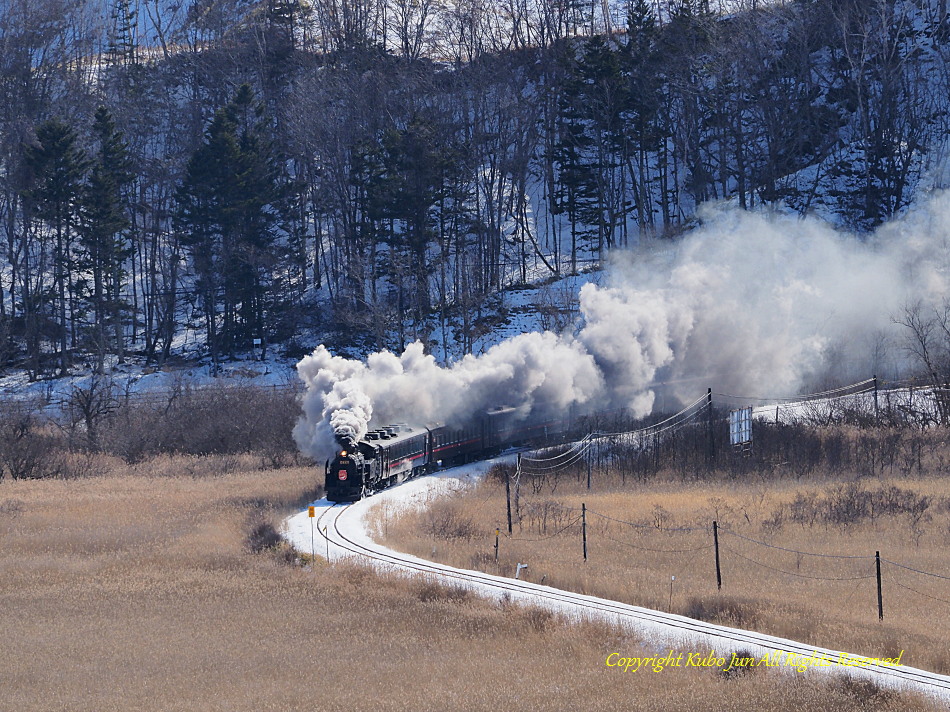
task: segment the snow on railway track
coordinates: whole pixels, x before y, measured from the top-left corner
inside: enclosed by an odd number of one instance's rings
[[[314,502],[315,516],[311,518],[307,509],[290,517],[284,522],[284,535],[297,550],[336,561],[346,558],[386,571],[422,576],[447,585],[462,587],[489,598],[542,607],[574,619],[603,620],[626,628],[640,639],[662,649],[687,653],[712,650],[729,661],[734,653],[761,658],[766,655],[782,671],[813,670],[817,673],[839,673],[872,680],[881,686],[927,694],[950,703],[950,677],[904,665],[894,666],[871,662],[860,665],[846,664],[863,658],[847,652],[818,647],[782,638],[716,624],[524,581],[439,564],[393,550],[376,542],[371,535],[370,513],[376,506],[421,507],[452,489],[465,486],[487,469],[491,463],[483,462],[447,471],[441,475],[418,478],[350,505],[338,505],[322,500]]]

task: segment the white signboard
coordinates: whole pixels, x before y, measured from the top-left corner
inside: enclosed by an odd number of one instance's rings
[[[752,406],[732,411],[729,413],[729,420],[730,442],[733,446],[747,444],[752,442]]]

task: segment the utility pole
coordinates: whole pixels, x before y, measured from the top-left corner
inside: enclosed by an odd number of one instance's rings
[[[506,469],[505,485],[506,495],[507,521],[507,528],[510,536],[512,533],[512,522],[511,499],[510,474]]]
[[[880,421],[879,416],[879,407],[878,392],[879,394],[878,379],[875,373],[873,377],[874,397],[875,419],[875,423],[879,424]]]
[[[717,589],[721,590],[722,579],[721,579],[720,556],[718,534],[718,524],[714,519],[713,524],[714,550],[715,550],[715,561],[717,584]]]
[[[876,550],[875,554],[876,568],[877,590],[878,604],[879,620],[883,620],[884,615],[883,610],[882,581],[881,574],[881,565],[880,552]]]
[[[583,552],[583,556],[585,563],[588,559],[587,540],[587,534],[586,511],[586,504],[582,502],[582,530]]]

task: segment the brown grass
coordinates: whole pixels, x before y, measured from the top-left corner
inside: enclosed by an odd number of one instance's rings
[[[278,549],[253,553],[247,537],[260,523],[278,524],[285,512],[304,501],[317,476],[311,468],[264,471],[240,468],[200,477],[172,475],[170,459],[153,463],[162,476],[150,476],[143,464],[135,472],[88,479],[0,482],[0,707],[4,710],[412,710],[588,709],[720,710],[936,709],[921,699],[809,676],[772,674],[764,670],[731,680],[698,668],[624,674],[603,664],[610,651],[634,656],[650,648],[601,624],[570,625],[544,612],[486,602],[463,592],[421,581],[382,577],[358,566],[317,564],[314,570],[288,564]]]
[[[513,536],[507,537],[504,483],[490,478],[472,490],[451,496],[427,510],[400,517],[381,509],[377,516],[378,532],[396,548],[458,566],[513,576],[518,562],[530,565],[523,577],[535,582],[694,617],[875,657],[890,657],[905,649],[904,663],[950,674],[950,580],[935,579],[883,563],[884,622],[879,621],[873,554],[879,550],[884,558],[921,570],[950,576],[950,480],[938,477],[852,482],[819,481],[663,482],[620,484],[595,471],[593,492],[572,477],[546,483],[537,493],[523,485]],[[717,592],[711,521],[719,522],[723,589]],[[789,550],[870,558],[838,559],[806,556],[749,542],[736,534]],[[588,562],[582,560],[581,503],[588,506]],[[495,527],[502,529],[497,564],[494,557]],[[921,515],[921,498],[930,503]],[[629,526],[600,515],[639,525]]]

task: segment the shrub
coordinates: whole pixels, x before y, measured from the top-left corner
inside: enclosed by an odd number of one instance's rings
[[[817,523],[845,526],[854,525],[875,517],[891,515],[908,515],[914,528],[930,519],[929,509],[933,503],[933,498],[919,494],[913,490],[900,488],[894,485],[880,486],[875,490],[868,490],[860,482],[851,482],[833,487],[827,494],[820,496],[814,492],[798,493],[791,503],[773,511],[771,521],[779,524],[786,519],[801,525],[810,527]]]
[[[746,627],[754,625],[758,619],[758,614],[754,606],[749,602],[728,596],[717,596],[713,597],[690,597],[682,614],[688,617],[709,622],[740,627]]]
[[[47,423],[41,420],[37,412],[29,408],[7,411],[0,415],[0,481],[5,476],[15,479],[33,479],[62,476],[63,471],[63,456],[66,445],[60,433]]]
[[[854,701],[856,709],[870,711],[888,708],[894,697],[894,693],[879,686],[875,681],[865,678],[857,678],[850,676],[843,676],[838,679],[834,685],[845,697]]]
[[[128,398],[121,402],[99,428],[98,442],[103,449],[113,452],[130,463],[138,462],[146,457],[163,453],[177,453],[203,456],[214,455],[257,453],[268,467],[278,467],[297,462],[298,456],[291,432],[301,409],[292,390],[241,385],[222,387],[199,388],[179,383],[173,390],[158,397]]]
[[[414,593],[419,600],[423,602],[449,602],[456,603],[463,602],[469,599],[471,595],[469,591],[463,587],[444,585],[428,579],[423,579],[413,583]]]
[[[752,673],[757,669],[757,665],[746,665],[730,666],[728,663],[725,667],[719,668],[718,673],[722,679],[738,679],[746,676]],[[759,656],[746,649],[734,650],[734,657],[740,660],[750,659],[756,660]]]
[[[474,521],[460,512],[458,508],[450,503],[442,503],[434,506],[426,513],[423,519],[423,528],[426,533],[439,539],[448,540],[456,539],[463,540],[471,540],[479,536],[480,532]]]

